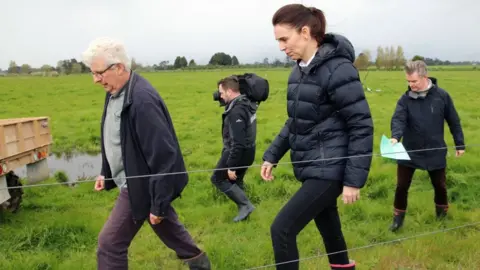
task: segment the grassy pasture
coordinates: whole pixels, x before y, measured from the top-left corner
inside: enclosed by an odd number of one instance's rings
[[[464,157],[456,159],[449,150],[447,179],[451,209],[449,218],[442,222],[436,221],[434,215],[433,192],[426,172],[416,172],[410,192],[409,207],[405,227],[395,235],[387,230],[391,221],[393,196],[395,188],[395,163],[375,155],[367,186],[362,191],[362,200],[348,207],[338,203],[349,249],[480,221],[480,174],[477,170],[480,164],[480,145],[475,145],[480,139],[478,133],[480,116],[478,90],[480,86],[479,71],[438,71],[430,74],[438,78],[439,84],[451,93],[461,118],[468,147]],[[113,205],[117,192],[93,193],[93,183],[83,183],[74,188],[55,186],[25,189],[23,209],[15,215],[0,215],[0,269],[96,269],[95,259],[96,237]],[[210,183],[210,173],[192,173],[183,198],[174,203],[181,219],[200,245],[209,253],[214,269],[245,269],[274,263],[269,232],[269,227],[279,209],[298,188],[298,183],[292,176],[291,165],[281,165],[274,172],[277,180],[266,184],[260,179],[258,166],[251,168],[246,177],[248,193],[257,207],[249,221],[235,225],[230,221],[236,215],[236,207],[213,189]],[[91,76],[79,75],[54,78],[20,77],[0,78],[0,111],[1,119],[28,116],[49,116],[55,142],[53,152],[99,152],[99,121],[103,107],[104,90],[92,84]],[[186,161],[189,170],[211,169],[215,166],[221,146],[220,131],[221,108],[211,98],[218,78],[246,70],[227,71],[143,73],[158,90],[165,100],[172,116]],[[358,261],[358,269],[477,269],[480,262],[478,247],[480,226],[406,240],[402,242],[351,251],[350,257]],[[390,119],[398,97],[407,89],[402,72],[369,72],[365,84],[374,91],[366,93],[372,110],[375,127],[375,154],[379,154],[379,144],[382,134],[389,136]],[[258,74],[269,79],[271,87],[270,99],[260,106],[258,114],[257,156],[256,165],[260,164],[262,154],[286,120],[285,93],[288,70],[257,70]],[[133,242],[129,253],[131,269],[185,269],[146,225]],[[314,224],[309,224],[298,237],[300,256],[304,258],[322,254],[325,249]],[[327,269],[327,258],[323,257],[302,261],[300,269]],[[451,136],[446,125],[446,140],[448,145],[453,145]],[[281,162],[289,161],[288,153]]]

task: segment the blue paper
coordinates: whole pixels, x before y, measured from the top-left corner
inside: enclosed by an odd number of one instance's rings
[[[396,144],[392,145],[389,138],[387,138],[384,134],[381,139],[380,150],[382,157],[394,159],[399,160],[410,160],[410,158],[406,150],[401,142],[397,142]]]

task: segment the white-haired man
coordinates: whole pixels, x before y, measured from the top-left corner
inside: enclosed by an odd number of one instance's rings
[[[188,182],[188,176],[185,172],[185,165],[170,115],[163,100],[151,84],[144,78],[130,70],[130,60],[122,44],[110,38],[100,38],[93,41],[83,55],[83,61],[91,70],[95,83],[101,84],[106,92],[105,104],[101,122],[102,171],[95,184],[95,190],[110,190],[116,187],[120,188],[120,194],[108,219],[99,235],[97,255],[98,269],[128,269],[128,249],[133,238],[142,226],[144,220],[149,219],[151,227],[165,245],[176,252],[178,258],[183,260],[193,269],[210,269],[210,263],[206,254],[197,247],[189,233],[179,221],[171,202],[179,197]]]

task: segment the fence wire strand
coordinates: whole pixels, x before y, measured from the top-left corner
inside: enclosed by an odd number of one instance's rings
[[[480,144],[472,144],[468,145],[450,146],[432,148],[428,148],[413,150],[409,150],[398,152],[374,153],[370,154],[349,156],[337,157],[318,159],[295,161],[280,162],[276,163],[271,163],[275,166],[304,163],[310,163],[334,160],[345,159],[368,157],[372,157],[386,155],[421,152],[440,150],[445,150],[449,148],[455,149],[459,147],[469,148],[474,147],[480,146]],[[115,178],[104,178],[105,181],[117,179],[142,178],[148,178],[160,176],[197,173],[207,172],[211,172],[220,170],[233,169],[231,170],[239,169],[255,167],[259,167],[263,166],[263,163],[255,164],[246,166],[226,167],[210,169],[186,170],[187,171],[173,172],[161,173],[138,175]],[[35,184],[31,184],[27,185],[2,188],[0,190],[11,189],[27,188],[49,186],[71,184],[75,183],[75,184],[87,182],[95,182],[97,179],[86,179],[80,181],[58,182],[53,183]]]
[[[369,248],[381,245],[389,244],[397,242],[401,242],[407,240],[435,234],[442,233],[468,227],[471,227],[476,225],[480,225],[480,222],[473,222],[475,223],[470,223],[450,228],[443,229],[429,232],[422,233],[410,236],[399,238],[392,240],[376,243],[358,247],[335,252],[322,254],[314,256],[301,258],[296,260],[287,261],[279,263],[260,266],[246,269],[247,270],[261,269],[290,263],[303,261],[320,258],[326,256],[346,252]]]

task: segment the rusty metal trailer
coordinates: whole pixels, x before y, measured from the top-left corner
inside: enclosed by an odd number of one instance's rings
[[[26,165],[27,176],[26,180],[28,184],[36,183],[48,179],[50,175],[47,161],[52,143],[52,138],[49,123],[49,117],[34,117],[30,118],[0,119],[0,210],[4,209],[11,212],[16,212],[21,204],[23,194],[22,185],[19,178],[13,171]]]

